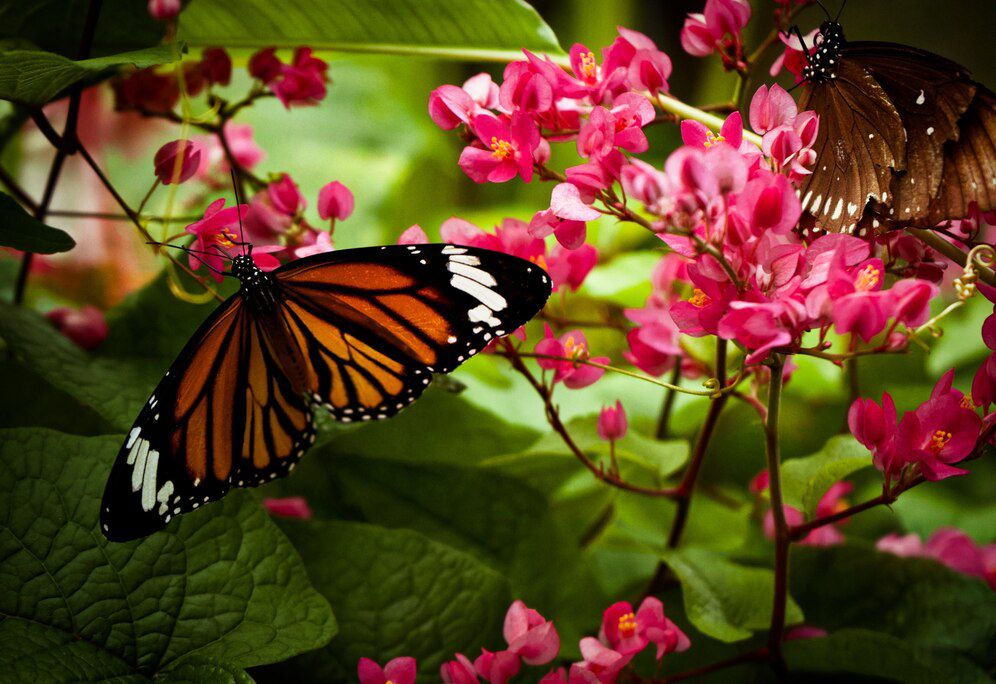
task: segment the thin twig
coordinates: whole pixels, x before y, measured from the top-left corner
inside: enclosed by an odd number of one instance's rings
[[[765,447],[769,479],[769,491],[775,530],[775,541],[774,596],[768,646],[777,673],[784,673],[784,663],[781,652],[787,602],[790,531],[784,513],[780,476],[779,432],[778,427],[783,376],[784,357],[779,354],[772,354],[768,399],[768,414],[765,426]]]
[[[34,214],[38,209],[38,203],[33,200],[27,193],[6,170],[0,167],[0,182],[14,198],[18,200],[25,208]]]
[[[665,393],[665,397],[658,421],[655,435],[657,439],[662,440],[667,438],[670,419],[676,399],[677,393],[672,389],[668,388]],[[678,387],[681,379],[682,362],[681,364],[682,357],[678,354],[675,358],[675,365],[670,379],[670,383]]]
[[[967,254],[956,246],[933,231],[916,228],[907,228],[906,231],[927,245],[950,259],[960,266],[965,267],[967,262]],[[975,269],[981,280],[992,286],[996,287],[996,275],[992,270],[978,264]]]

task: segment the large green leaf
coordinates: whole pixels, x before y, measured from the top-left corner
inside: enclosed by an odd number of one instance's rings
[[[0,642],[0,672],[17,672],[21,682],[42,671],[54,681],[86,680],[130,674],[153,675],[191,656],[218,659],[236,668],[273,662],[325,644],[336,630],[328,603],[311,586],[300,558],[251,493],[239,492],[174,522],[168,530],[128,543],[108,543],[98,529],[98,510],[105,479],[122,441],[118,436],[83,438],[41,429],[19,429],[0,432]]]
[[[94,357],[81,349],[64,337],[40,315],[24,308],[0,303],[0,335],[12,351],[53,387],[74,398],[98,414],[119,431],[127,430],[157,379],[164,371],[155,364],[140,360],[118,360]]]
[[[421,681],[438,681],[439,666],[456,652],[475,653],[480,646],[498,647],[502,619],[510,599],[506,579],[468,555],[407,530],[390,530],[362,523],[282,521],[282,526],[305,561],[311,580],[333,606],[342,631],[328,646],[263,671],[283,680],[341,681],[354,680],[358,658],[371,657],[384,661],[402,655],[417,657]]]
[[[960,659],[917,646],[890,635],[863,629],[845,629],[825,637],[790,641],[784,645],[785,658],[792,671],[831,674],[841,677],[844,673],[909,684],[935,684],[942,682],[955,684],[984,683],[993,681],[983,671]]]
[[[180,38],[194,46],[220,45],[252,48],[274,45],[289,47],[304,45],[335,50],[424,55],[479,60],[506,61],[522,58],[521,48],[553,54],[563,54],[549,25],[523,0],[286,0],[277,4],[266,0],[243,0],[235,4],[224,0],[193,0],[181,16]]]
[[[911,644],[966,652],[988,668],[996,663],[996,595],[979,579],[958,574],[931,559],[902,558],[866,547],[848,545],[823,549],[800,547],[795,549],[792,557],[791,590],[805,608],[808,623],[832,630],[845,627],[867,628],[891,634]]]
[[[172,62],[179,58],[179,53],[173,45],[163,45],[124,53],[78,61],[74,61],[55,53],[36,50],[0,50],[0,99],[9,100],[31,106],[40,106],[55,98],[70,86],[85,79],[92,79],[110,71],[130,64],[140,68]]]
[[[77,55],[89,4],[88,0],[34,0],[27,2],[16,0],[0,0],[0,40],[26,41],[42,49],[69,57]],[[149,15],[147,2],[123,0],[109,0],[102,3],[91,55],[104,56],[153,46],[161,41],[166,24],[155,20]]]
[[[689,619],[702,633],[722,641],[729,642],[750,638],[754,631],[766,629],[770,623],[773,598],[773,571],[766,569],[739,565],[716,553],[700,549],[689,548],[665,553],[662,558],[681,582],[685,609]],[[802,611],[790,596],[786,613],[786,622],[790,624],[803,621]]]
[[[871,466],[871,457],[867,449],[851,436],[835,436],[828,441],[822,450],[810,456],[788,460],[782,465],[782,490],[785,503],[811,514],[823,496],[833,484],[859,470]]]
[[[47,226],[31,216],[12,198],[4,193],[0,193],[0,246],[9,247],[23,251],[46,254],[68,251],[75,246],[75,241],[64,231]],[[0,65],[2,65],[2,57],[0,57]]]

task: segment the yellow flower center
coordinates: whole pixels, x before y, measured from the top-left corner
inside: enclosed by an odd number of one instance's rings
[[[506,140],[499,140],[496,136],[492,136],[490,146],[494,158],[501,161],[513,156],[514,150],[511,143]]]
[[[872,264],[868,264],[859,271],[855,280],[855,289],[862,291],[869,291],[878,285],[881,279],[881,271]]]
[[[975,411],[975,404],[970,391],[964,395],[960,405],[964,408]]]
[[[548,267],[546,259],[544,255],[536,255],[530,257],[529,260],[530,261],[544,269],[545,271],[548,270]]]
[[[928,446],[928,449],[938,454],[946,445],[952,437],[953,433],[938,429],[931,435]]]
[[[567,340],[564,346],[565,348],[565,355],[569,358],[575,361],[587,360],[588,356],[588,350],[584,342],[577,342],[572,335]]]
[[[709,304],[711,301],[710,297],[702,290],[696,287],[693,291],[693,295],[689,300],[690,303],[697,308],[702,308]]]
[[[581,74],[584,80],[592,84],[597,78],[597,63],[594,54],[589,51],[581,56],[581,62],[580,66]]]
[[[706,140],[704,144],[707,149],[715,145],[720,143],[725,142],[725,138],[721,135],[708,132]]]
[[[623,637],[631,637],[636,633],[637,623],[635,616],[633,612],[629,612],[620,616],[618,620],[618,628]]]
[[[233,247],[236,240],[237,242],[237,236],[228,229],[223,229],[215,238],[215,242],[220,245],[227,248]]]

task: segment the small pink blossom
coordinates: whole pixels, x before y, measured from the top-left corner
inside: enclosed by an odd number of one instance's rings
[[[627,419],[625,410],[619,400],[617,400],[615,406],[603,407],[600,412],[597,424],[598,433],[601,438],[608,441],[614,441],[623,438],[627,431]]]
[[[191,140],[182,139],[166,143],[155,153],[154,162],[155,174],[162,184],[182,183],[191,178],[199,168],[201,161],[201,150],[199,145]]]
[[[683,47],[690,55],[702,57],[711,54],[715,49],[724,49],[723,40],[727,36],[734,45],[739,46],[742,42],[741,32],[751,17],[751,8],[747,0],[707,0],[702,14],[689,14],[682,29],[680,38]]]
[[[619,672],[632,660],[632,655],[624,655],[604,645],[597,639],[593,637],[584,637],[579,643],[583,661],[574,666],[593,674],[600,684],[614,684],[618,678]]]
[[[375,662],[366,658],[360,658],[357,668],[359,684],[414,684],[416,676],[416,659],[411,657],[398,657],[390,661],[382,668]]]
[[[228,53],[224,48],[218,47],[212,47],[204,50],[202,54],[199,66],[205,80],[210,84],[228,85],[231,79],[232,65],[232,60]]]
[[[544,263],[540,262],[550,276],[556,290],[565,287],[572,291],[578,290],[598,262],[598,250],[590,244],[583,244],[576,249],[569,249],[557,244],[551,250]]]
[[[520,600],[516,600],[510,607],[506,614],[503,627],[503,635],[509,646],[508,651],[519,656],[529,665],[542,665],[550,662],[558,653],[560,646],[560,639],[552,621],[548,621],[537,611],[528,607]]]
[[[149,14],[155,19],[161,21],[171,19],[177,16],[182,8],[180,0],[149,0],[147,6]]]
[[[77,309],[66,307],[58,307],[48,312],[45,317],[66,337],[83,349],[92,350],[99,346],[108,335],[108,327],[103,312],[92,305],[85,305]]]
[[[278,498],[264,498],[263,503],[268,512],[275,516],[302,519],[306,520],[312,518],[312,511],[305,498],[298,496]]]
[[[938,286],[928,281],[916,278],[899,280],[887,291],[893,300],[892,308],[894,319],[910,328],[914,328],[926,322],[930,316],[930,302],[939,292]]]
[[[914,533],[902,535],[891,533],[879,539],[875,545],[877,550],[902,557],[916,557],[924,555],[924,549],[922,541],[918,535]]]
[[[566,220],[556,215],[552,209],[538,211],[529,223],[529,234],[537,238],[544,238],[550,234],[554,234],[559,244],[569,250],[574,250],[583,245],[586,237],[586,225],[584,221]]]
[[[765,85],[760,86],[752,98],[749,110],[749,119],[751,127],[758,135],[763,135],[769,131],[785,125],[792,125],[796,118],[798,111],[795,101],[787,91],[776,83],[769,88]]]
[[[245,215],[248,208],[245,204],[225,208],[225,199],[221,198],[211,203],[205,210],[203,218],[187,226],[185,231],[197,237],[193,246],[199,252],[196,257],[192,254],[188,255],[189,266],[194,270],[198,269],[202,262],[212,271],[211,276],[220,283],[222,279],[220,272],[224,267],[225,259],[228,255],[227,248],[231,247],[238,239],[239,214]]]
[[[508,181],[518,175],[527,183],[532,180],[534,156],[540,144],[540,135],[535,123],[527,114],[516,112],[509,123],[487,114],[474,117],[472,127],[480,142],[465,148],[460,157],[459,165],[469,177],[477,183],[492,182],[500,183]]]
[[[475,670],[483,679],[491,684],[504,684],[518,673],[521,667],[519,656],[511,650],[492,652],[482,648],[482,653],[474,662]]]
[[[326,231],[315,231],[314,242],[294,248],[294,256],[297,258],[302,258],[318,254],[330,252],[335,250],[334,244],[330,233]]]
[[[339,181],[332,181],[321,188],[318,199],[318,208],[319,216],[324,220],[345,220],[353,213],[355,202],[352,192]]]
[[[296,50],[291,64],[280,64],[279,74],[267,82],[268,87],[288,110],[294,106],[308,106],[315,105],[325,97],[327,92],[327,63],[313,56],[311,47],[301,47]]]
[[[467,657],[460,653],[457,653],[454,660],[444,663],[440,669],[440,674],[441,678],[445,684],[478,684],[478,679],[476,669],[474,665]]]
[[[427,244],[429,241],[428,237],[420,225],[414,224],[404,231],[398,238],[397,244],[402,245]]]
[[[264,83],[268,83],[277,78],[280,74],[283,63],[276,55],[274,46],[259,50],[250,57],[247,65],[250,75]]]
[[[550,328],[546,325],[544,338],[535,346],[535,353],[543,356],[559,358],[538,358],[537,363],[542,369],[554,371],[553,382],[563,382],[569,389],[579,389],[591,385],[604,375],[604,369],[581,363],[589,360],[606,365],[609,361],[608,357],[590,357],[587,341],[583,332],[579,330],[569,331],[557,339]]]
[[[656,644],[656,657],[659,661],[666,653],[686,651],[690,646],[690,642],[685,634],[671,621],[665,617],[661,601],[655,597],[646,597],[636,612],[629,602],[617,602],[604,611],[599,640],[623,656],[630,656],[641,651],[650,643]]]
[[[992,590],[996,588],[996,544],[977,545],[967,534],[956,528],[947,527],[937,529],[924,545],[917,534],[900,535],[889,534],[881,538],[876,544],[877,550],[903,557],[922,557],[931,558],[962,574],[977,577],[987,582]]]

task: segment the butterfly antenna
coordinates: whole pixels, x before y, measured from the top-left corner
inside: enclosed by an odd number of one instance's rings
[[[837,14],[834,20],[836,22],[837,22],[842,13],[845,6],[846,6],[846,1],[848,0],[843,0],[841,4]]]
[[[836,21],[835,19],[831,19],[831,16],[829,12],[820,0],[815,0],[816,2],[824,12],[828,20]],[[839,17],[839,12],[838,15]]]
[[[219,270],[201,258],[200,254],[211,256],[213,256],[211,253],[204,251],[194,249],[184,246],[152,241],[148,241],[146,244],[177,249],[186,253],[190,256],[196,259],[210,270],[221,275],[226,275],[225,272]]]
[[[240,196],[234,168],[233,167],[230,171],[236,203],[240,235],[239,233],[240,244],[243,248],[243,254],[245,254],[245,244],[244,232],[241,213],[241,200]]]
[[[798,25],[795,25],[790,29],[790,33],[794,32],[799,39],[801,45],[803,49],[803,53],[807,61],[807,64],[811,64],[811,58],[810,51],[806,43],[804,36],[801,31]]]

